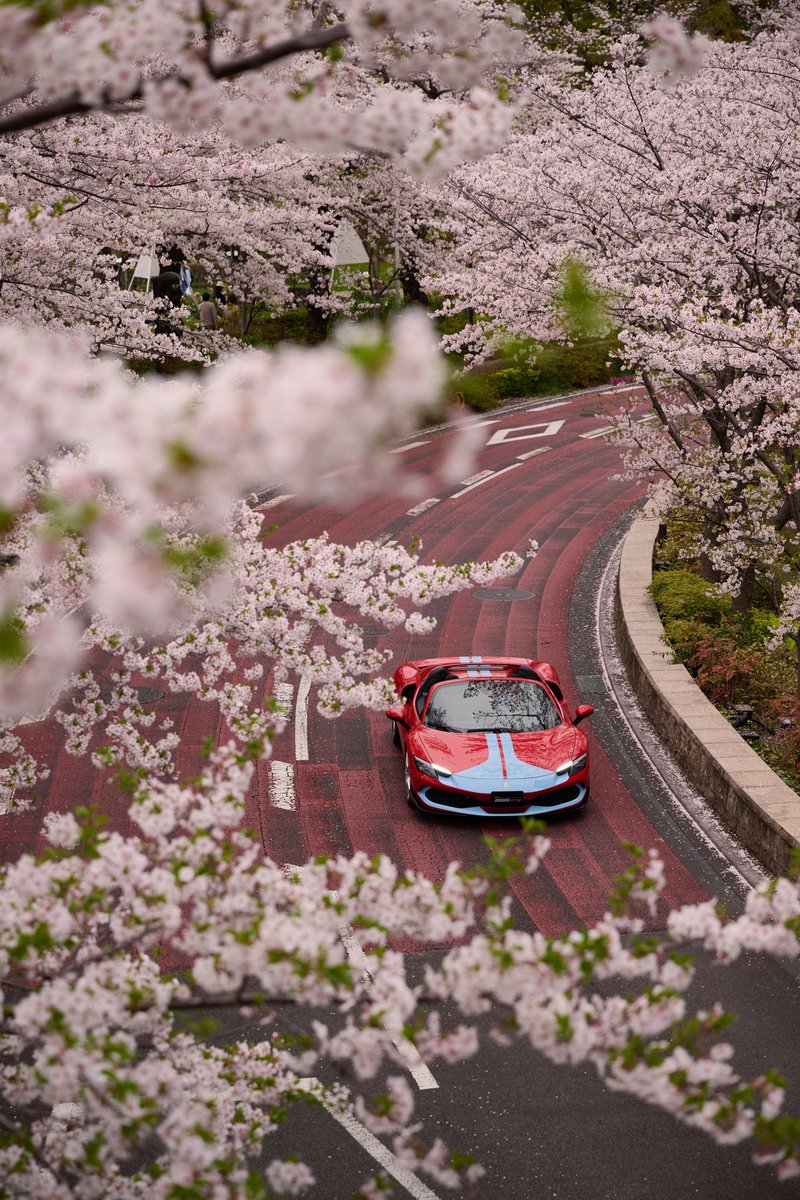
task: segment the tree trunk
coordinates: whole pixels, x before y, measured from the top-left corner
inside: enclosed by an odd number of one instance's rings
[[[752,604],[755,581],[755,569],[754,564],[750,563],[741,576],[738,592],[733,597],[731,611],[735,614],[741,614],[746,612],[751,608]]]

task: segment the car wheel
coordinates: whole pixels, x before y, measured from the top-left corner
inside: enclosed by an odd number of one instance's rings
[[[392,720],[391,724],[392,726],[392,730],[391,734],[394,747],[400,747],[401,743],[401,739],[399,727],[397,721]]]

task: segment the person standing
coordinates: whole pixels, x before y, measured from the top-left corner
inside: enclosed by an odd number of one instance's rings
[[[203,292],[201,301],[198,308],[201,329],[208,330],[216,330],[217,326],[217,312],[216,307],[209,292]]]

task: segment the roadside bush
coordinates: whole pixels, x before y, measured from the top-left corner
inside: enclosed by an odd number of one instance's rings
[[[716,623],[730,609],[730,597],[716,595],[713,591],[713,586],[692,571],[675,569],[656,572],[649,588],[665,624],[678,620],[702,619],[709,623]]]
[[[499,398],[512,398],[536,395],[540,384],[539,373],[535,365],[520,364],[496,372],[494,378],[496,382]]]

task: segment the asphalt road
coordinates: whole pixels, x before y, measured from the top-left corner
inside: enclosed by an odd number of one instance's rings
[[[396,660],[448,654],[509,654],[549,659],[557,665],[569,703],[591,702],[597,711],[588,722],[592,757],[592,800],[585,813],[551,823],[552,850],[540,872],[515,884],[520,919],[551,935],[596,920],[604,911],[610,880],[627,862],[621,840],[659,848],[667,865],[666,903],[672,906],[716,896],[733,912],[741,904],[745,883],[674,800],[681,781],[667,760],[657,772],[635,733],[641,718],[608,683],[616,668],[607,626],[609,563],[643,488],[620,476],[620,454],[600,432],[605,422],[594,413],[612,398],[583,395],[560,402],[556,399],[487,416],[484,445],[470,480],[418,498],[387,492],[348,511],[278,495],[264,496],[265,520],[279,524],[273,538],[287,541],[328,531],[332,539],[347,541],[368,537],[422,538],[422,555],[448,562],[490,557],[537,539],[541,550],[518,575],[486,598],[469,591],[434,604],[438,628],[424,637],[373,631],[374,644],[392,649]],[[558,1200],[662,1200],[790,1197],[798,1185],[777,1183],[769,1170],[752,1166],[747,1149],[718,1147],[661,1112],[603,1088],[592,1070],[554,1067],[532,1053],[503,1051],[489,1041],[475,1060],[457,1067],[435,1066],[436,1088],[418,1094],[427,1133],[477,1156],[488,1170],[480,1195],[511,1200],[552,1197]],[[380,851],[437,879],[452,858],[469,864],[482,856],[481,831],[502,832],[503,822],[420,817],[404,804],[401,762],[383,715],[358,712],[327,722],[294,689],[292,702],[307,725],[306,744],[290,728],[275,744],[275,763],[261,765],[248,801],[247,823],[260,829],[266,852],[282,862],[299,863],[320,852]],[[790,1109],[800,1111],[800,1007],[795,974],[778,963],[725,968],[703,966],[692,994],[701,1005],[719,998],[742,1017],[735,1037],[748,1072],[778,1065],[790,1078]],[[62,752],[60,732],[49,722],[27,727],[24,737],[50,761],[51,777],[39,790],[37,811],[29,817],[0,818],[3,854],[33,847],[46,809],[94,799],[105,808],[116,804],[107,780]],[[269,1146],[269,1155],[298,1148],[298,1131],[304,1123],[303,1153],[317,1170],[316,1200],[344,1200],[376,1166],[368,1151],[323,1112],[308,1110]],[[219,722],[212,711],[187,697],[162,697],[152,707],[175,721],[187,767]],[[402,451],[409,466],[422,469],[438,458],[449,433],[434,430]],[[598,642],[598,595],[606,643]],[[220,1036],[246,1036],[245,1027],[229,1028]],[[416,1194],[398,1184],[397,1197]]]

